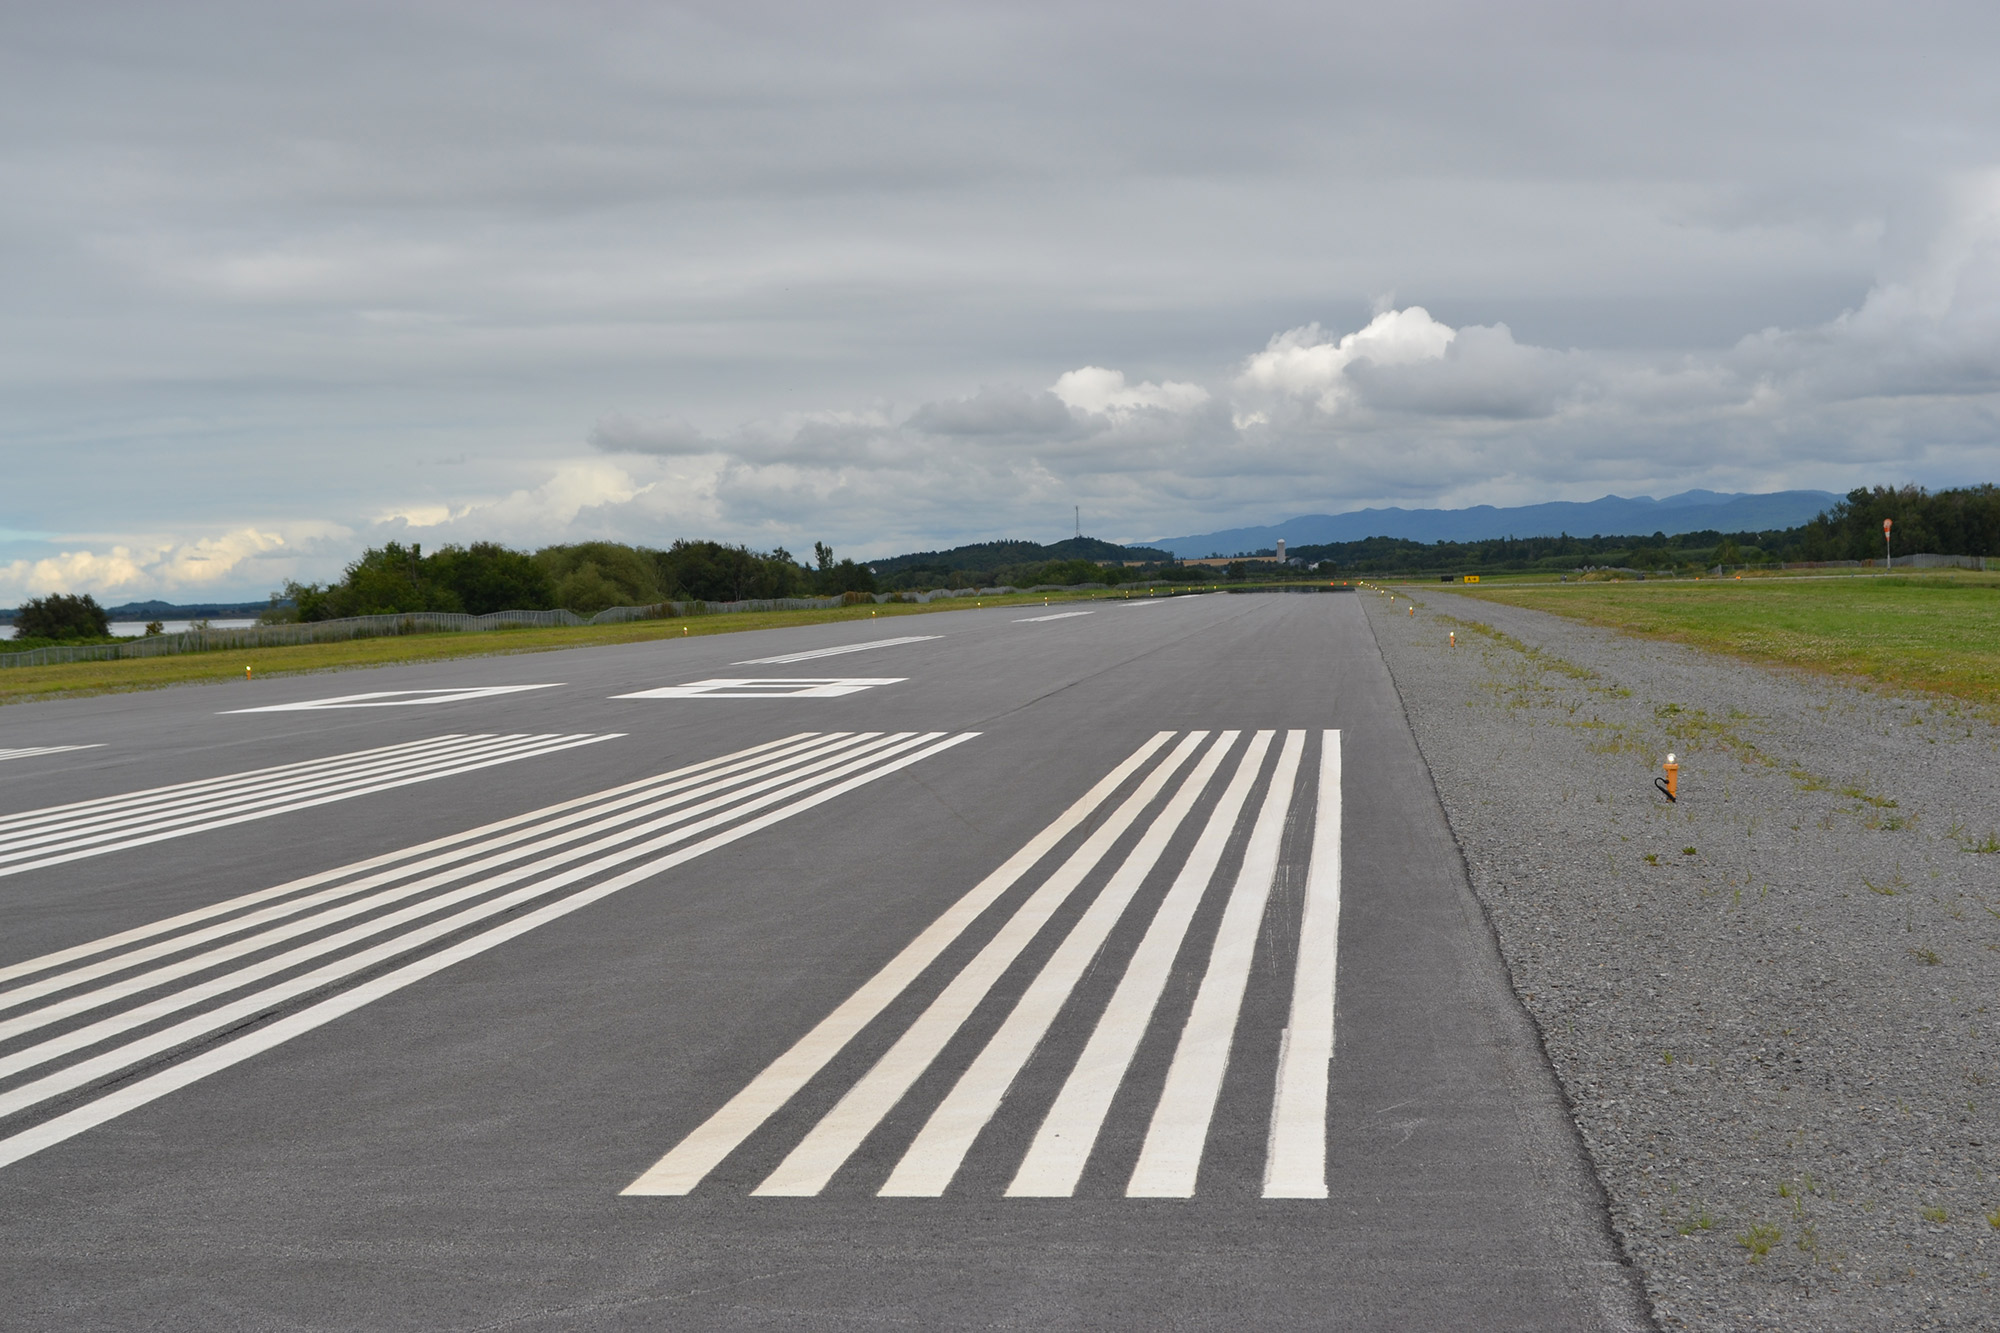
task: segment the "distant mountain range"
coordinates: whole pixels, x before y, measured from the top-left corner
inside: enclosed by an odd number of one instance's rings
[[[1012,566],[1044,563],[1050,561],[1083,559],[1100,563],[1168,558],[1168,552],[1142,547],[1125,547],[1090,537],[1075,537],[1051,544],[1004,540],[968,545],[947,550],[920,552],[863,562],[880,575],[889,575],[918,568],[927,572],[987,572]]]
[[[1279,537],[1293,547],[1389,536],[1423,542],[1472,541],[1509,537],[1677,534],[1711,530],[1728,533],[1790,529],[1806,523],[1844,498],[1832,493],[1804,490],[1754,494],[1691,490],[1662,499],[1608,495],[1591,502],[1556,502],[1509,508],[1478,506],[1457,510],[1384,508],[1298,516],[1277,524],[1158,539],[1146,544],[1185,558],[1231,555],[1272,548]]]

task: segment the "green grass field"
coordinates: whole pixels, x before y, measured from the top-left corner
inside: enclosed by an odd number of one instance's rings
[[[2000,575],[1938,570],[1910,575],[1641,582],[1451,586],[1451,592],[1536,609],[1641,636],[1674,641],[1767,665],[1792,667],[1869,681],[1884,687],[1964,698],[1986,709],[2000,709]]]
[[[784,626],[887,619],[995,606],[1041,606],[1044,602],[1123,596],[1118,592],[1052,595],[1019,594],[1001,597],[948,599],[926,604],[892,603],[812,610],[717,614],[599,626],[402,635],[317,644],[187,654],[136,659],[0,669],[0,704],[244,679],[246,666],[252,669],[252,679],[403,663],[688,638]]]

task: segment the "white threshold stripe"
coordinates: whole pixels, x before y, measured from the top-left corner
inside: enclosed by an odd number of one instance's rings
[[[413,923],[554,869],[658,831],[739,799],[744,793],[735,794],[613,836],[504,873],[369,920],[332,935],[173,993],[0,1058],[0,1077],[8,1077],[101,1042],[240,989],[373,937]],[[107,989],[89,998],[97,1003],[64,1003],[0,1026],[0,1037],[10,1037],[55,1020],[50,1017],[67,1017],[155,987],[196,971],[208,971],[223,961],[280,943],[269,935],[299,935],[300,929],[272,932],[248,949],[233,947]],[[807,781],[796,781],[803,771],[793,771],[775,780],[793,784],[776,798],[745,803],[664,839],[655,839],[640,849],[603,857],[585,871],[597,873],[679,841],[684,841],[746,814],[865,766],[851,763],[836,773]],[[326,914],[306,925],[306,929],[322,929],[361,910],[379,907],[518,858],[500,857],[379,896],[361,905]],[[839,755],[846,760],[866,751],[879,751],[870,764],[921,742],[911,733],[901,733]],[[525,897],[540,897],[576,880],[576,874],[564,879],[537,881]],[[526,901],[522,895],[509,895],[507,902]],[[760,792],[772,782],[751,790]]]
[[[412,773],[460,761],[472,756],[534,746],[556,738],[554,734],[520,734],[467,739],[453,746],[431,750],[415,756],[399,756],[340,769],[293,776],[235,790],[129,809],[104,817],[78,817],[37,827],[28,835],[11,839],[2,860],[18,859],[52,843],[77,846],[200,819],[219,809],[242,809],[276,803],[301,792],[330,791],[371,781],[390,773]]]
[[[446,893],[219,979],[195,990],[214,995],[416,918],[577,859],[686,821],[887,744],[888,740],[873,740],[800,767],[784,760],[750,774],[726,778],[521,847],[339,905],[94,991],[0,1022],[0,1041],[111,1003],[362,914],[539,853],[603,833],[607,836],[480,882],[469,888]],[[49,991],[69,988],[104,972],[122,970],[134,964],[126,956],[0,994],[0,1006],[9,1007]],[[418,867],[409,867],[313,895],[316,899],[347,896],[408,875]],[[147,1006],[153,1018],[196,1001],[191,990]],[[725,794],[649,822],[633,824],[651,814],[719,792]],[[26,1052],[0,1058],[0,1076],[14,1071]],[[183,941],[176,939],[155,947],[162,952],[181,952]],[[769,771],[778,775],[744,788],[740,784]],[[129,1027],[150,1019],[125,1022],[129,1014],[113,1020]],[[78,1034],[67,1034],[56,1042],[87,1043],[70,1041]],[[239,923],[232,921],[217,931],[235,930]]]
[[[367,871],[486,837],[644,787],[738,762],[755,762],[747,757],[804,742],[822,733],[804,732],[662,774],[594,793],[411,847],[387,853],[248,894],[0,968],[0,982],[43,971],[193,925]]]
[[[753,659],[732,663],[732,665],[778,665],[905,644],[935,640],[942,635],[911,635]]]
[[[303,801],[321,803],[363,793],[383,783],[402,785],[463,770],[465,766],[529,757],[577,740],[577,736],[549,734],[504,737],[452,749],[429,752],[410,762],[380,764],[327,778],[317,777],[238,797],[216,797],[189,809],[169,812],[142,810],[125,813],[118,818],[58,831],[37,830],[33,836],[16,839],[11,850],[0,854],[0,875],[19,873],[25,869],[77,859],[178,836],[217,819],[260,818]]]
[[[776,810],[523,915],[494,928],[200,1054],[0,1141],[1,1168],[300,1035],[435,973],[655,875],[978,736],[976,732],[947,737]],[[918,742],[942,735],[928,732]]]
[[[1127,1197],[1193,1197],[1214,1109],[1230,1057],[1235,1029],[1265,910],[1276,875],[1284,825],[1295,791],[1305,741],[1304,731],[1290,731],[1282,749],[1210,952],[1208,964],[1181,1036],[1127,1191]]]
[[[479,867],[518,858],[593,832],[589,828],[518,850],[506,857],[492,857],[493,851],[645,802],[649,802],[703,783],[709,784],[679,798],[687,801],[778,770],[777,760],[787,763],[819,753],[850,733],[835,733],[825,741],[797,746],[709,769],[707,773],[668,781],[676,775],[662,775],[649,790],[618,795],[613,799],[509,830],[470,846],[458,848],[339,883],[243,914],[0,993],[0,1011],[157,958],[183,952],[209,941],[241,933],[324,904],[475,857],[486,856],[487,860],[430,882],[435,883],[477,872]],[[241,899],[142,929],[142,937],[169,934],[173,926],[191,918],[205,920],[245,901]],[[248,898],[265,899],[302,886],[301,880]],[[338,876],[378,863],[373,861],[332,873]],[[626,820],[642,817],[645,811],[626,814]],[[648,808],[656,810],[677,802],[662,802]],[[592,828],[607,828],[620,821],[607,821]],[[95,950],[106,953],[109,944]]]
[[[581,871],[550,879],[534,878],[562,865],[685,820],[725,802],[713,802],[611,837],[422,901],[271,958],[263,960],[0,1058],[0,1076],[9,1076],[296,967],[317,958],[531,878],[531,886],[497,901],[502,907],[527,900],[698,834],[923,742],[913,733],[902,733],[860,748],[880,753],[807,781],[795,781],[796,772],[783,777],[792,784],[775,796],[741,803],[693,826],[625,851],[602,856]],[[498,909],[490,902],[454,920],[478,920]],[[460,874],[436,877],[438,883],[464,877]],[[25,1021],[6,1025],[10,1037]],[[126,994],[153,987],[124,987]],[[220,960],[198,960],[204,969]],[[860,751],[850,751],[840,758],[849,759]]]
[[[656,851],[683,842],[740,816],[748,807],[738,807],[723,814],[496,897],[305,974],[74,1065],[0,1095],[0,1116],[8,1115],[112,1073],[206,1033],[256,1015],[269,1006],[325,986],[457,930]],[[823,775],[758,801],[756,807],[767,806],[810,789],[831,775]],[[926,737],[903,733],[911,738],[896,747],[899,751],[923,743]],[[858,769],[887,756],[887,751],[850,766]]]
[[[104,743],[92,743],[90,744],[16,748],[12,749],[0,749],[0,761],[84,750],[95,748],[103,748]]]
[[[930,1116],[879,1192],[882,1197],[933,1197],[942,1195],[1023,1067],[1027,1064],[1137,893],[1242,733],[1224,730],[1192,769],[1036,976],[997,1031]]]
[[[114,843],[47,856],[35,861],[0,867],[0,876],[15,874],[262,819],[511,762],[528,757],[536,757],[620,737],[623,732],[560,738],[537,748],[471,760],[434,771],[382,780],[372,785],[299,799],[273,807],[228,814],[199,823],[150,833]]]
[[[1099,828],[1092,832],[1059,868],[1029,897],[874,1066],[841,1099],[754,1191],[756,1196],[810,1196],[818,1193],[935,1059],[1015,959],[1207,737],[1207,731],[1190,732]]]
[[[1275,731],[1256,731],[1192,851],[1160,905],[1119,984],[1006,1191],[1008,1197],[1067,1197],[1073,1194],[1103,1124],[1162,995],[1193,918],[1207,890],[1266,757]]]
[[[950,907],[831,1014],[762,1071],[754,1080],[620,1193],[635,1196],[679,1196],[691,1192],[722,1161],[783,1106],[905,990],[1003,894],[1053,850],[1171,738],[1173,732],[1158,732],[1005,862]]]
[[[271,769],[251,769],[246,773],[225,773],[220,777],[135,791],[114,797],[99,797],[0,817],[0,833],[10,833],[49,821],[83,813],[96,815],[148,803],[157,803],[182,795],[269,781],[284,781],[285,776],[327,769],[348,763],[363,763],[391,755],[405,755],[479,737],[467,737],[461,732],[427,738],[422,741],[406,741],[377,749],[304,761]]]
[[[1312,857],[1308,875],[1290,1014],[1279,1064],[1266,1161],[1264,1198],[1328,1198],[1326,1175],[1326,1116],[1335,1037],[1336,977],[1341,886],[1342,760],[1339,731],[1323,732]]]

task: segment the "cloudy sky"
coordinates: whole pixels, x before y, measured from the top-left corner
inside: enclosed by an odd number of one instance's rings
[[[1632,494],[2000,480],[2000,9],[1990,3],[1129,4],[395,3],[15,3],[0,10],[0,603],[55,589],[174,599],[257,597],[289,577],[328,577],[368,543],[705,537],[867,556],[997,537],[1060,538],[1081,505],[1086,532],[1125,541],[1381,504],[1458,506]]]

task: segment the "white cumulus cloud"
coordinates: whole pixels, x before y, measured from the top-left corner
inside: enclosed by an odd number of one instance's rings
[[[1067,406],[1078,411],[1117,417],[1148,409],[1172,413],[1185,413],[1200,407],[1210,399],[1210,393],[1199,385],[1171,380],[1159,383],[1148,381],[1128,385],[1123,371],[1091,365],[1067,372],[1060,376],[1050,391]]]

